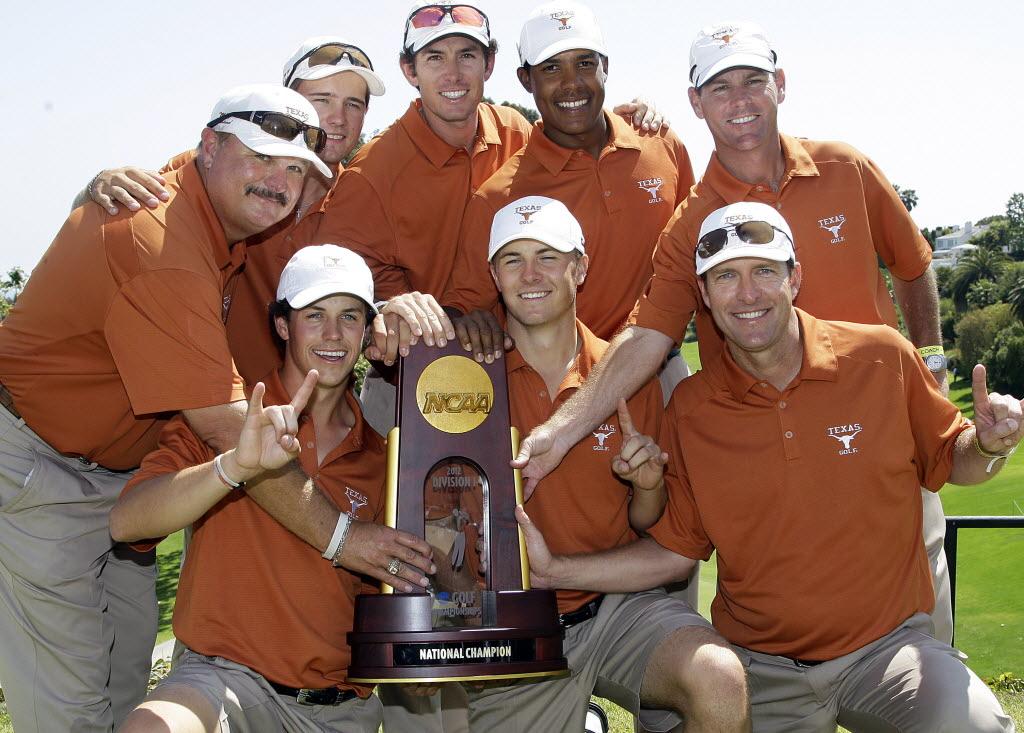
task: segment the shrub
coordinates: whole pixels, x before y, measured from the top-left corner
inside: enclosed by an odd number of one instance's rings
[[[996,283],[990,280],[979,280],[970,286],[966,295],[966,301],[969,307],[976,309],[983,308],[996,303],[1000,301],[1000,288]]]
[[[956,323],[957,346],[960,358],[959,363],[960,371],[967,373],[980,361],[993,343],[996,334],[1014,323],[1014,317],[1008,304],[1000,303],[978,310],[968,312]]]
[[[983,358],[983,362],[987,367],[989,388],[998,392],[1016,395],[1021,394],[1024,387],[1024,324],[1017,322],[999,331]]]
[[[955,343],[956,337],[956,323],[959,316],[951,298],[945,297],[941,299],[939,304],[941,333],[944,344],[950,347]]]

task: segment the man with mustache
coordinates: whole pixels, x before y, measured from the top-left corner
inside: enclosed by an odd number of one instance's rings
[[[38,265],[0,332],[0,563],[0,673],[13,722],[19,731],[110,731],[144,694],[156,628],[153,555],[137,555],[110,540],[107,517],[114,501],[171,414],[180,410],[198,434],[215,445],[235,439],[245,409],[240,379],[232,366],[224,324],[236,273],[245,260],[245,240],[291,214],[310,166],[332,175],[313,152],[324,143],[315,109],[297,93],[277,86],[253,85],[232,89],[218,101],[203,132],[196,160],[168,176],[168,201],[164,206],[111,216],[95,205],[75,209]]]

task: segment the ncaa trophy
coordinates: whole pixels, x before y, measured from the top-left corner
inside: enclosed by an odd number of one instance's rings
[[[387,437],[386,525],[423,537],[432,547],[437,570],[427,590],[400,594],[384,583],[381,594],[357,596],[353,628],[348,636],[352,652],[348,680],[363,683],[399,683],[557,676],[567,669],[554,591],[530,589],[528,560],[524,540],[514,516],[514,506],[523,500],[519,472],[508,465],[518,449],[518,435],[510,423],[505,362],[481,364],[468,357],[456,340],[441,349],[418,344],[400,362],[396,428]]]

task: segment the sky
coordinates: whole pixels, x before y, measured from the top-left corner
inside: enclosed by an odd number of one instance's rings
[[[737,1],[647,0],[639,2],[590,0],[605,33],[610,59],[607,99],[610,104],[641,94],[655,100],[687,147],[699,177],[713,148],[706,126],[693,115],[686,97],[689,43],[701,27],[718,21],[753,20],[766,28],[786,72],[787,98],[780,108],[780,128],[791,135],[846,141],[870,156],[894,183],[917,190],[919,205],[912,213],[919,226],[953,225],[1003,212],[1011,193],[1024,190],[1024,152],[1018,124],[1024,125],[1024,63],[1019,52],[1024,3],[950,0],[767,1],[756,5]],[[157,168],[172,155],[194,146],[216,99],[232,85],[256,82],[280,83],[282,65],[308,35],[342,35],[368,52],[388,87],[386,96],[372,99],[363,131],[383,130],[405,110],[417,93],[402,77],[397,60],[410,2],[387,0],[359,4],[348,0],[267,1],[58,2],[21,3],[0,28],[0,51],[8,71],[0,85],[0,142],[7,173],[0,177],[0,200],[8,201],[8,229],[0,238],[0,276],[17,264],[29,272],[62,225],[74,196],[101,169],[130,163]],[[535,2],[479,0],[500,45],[495,70],[484,91],[489,97],[535,106],[516,78],[518,31]]]

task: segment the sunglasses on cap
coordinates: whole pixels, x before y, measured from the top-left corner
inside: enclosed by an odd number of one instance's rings
[[[483,12],[472,6],[459,4],[452,5],[438,4],[424,6],[414,11],[407,20],[405,35],[403,39],[403,47],[408,49],[408,32],[410,24],[414,29],[437,27],[442,24],[446,16],[450,17],[453,23],[486,29],[489,36],[489,22],[487,17]]]
[[[258,125],[263,132],[288,141],[294,140],[298,135],[302,133],[305,146],[315,153],[322,151],[326,143],[327,135],[325,131],[319,127],[311,126],[283,113],[270,111],[247,111],[226,113],[209,122],[206,127],[214,128],[219,124],[229,118],[236,118],[248,121]]]
[[[293,65],[284,82],[284,86],[289,86],[302,62],[307,61],[310,68],[323,65],[335,66],[346,60],[351,65],[373,70],[373,66],[368,55],[362,50],[355,46],[338,42],[333,42],[324,44],[313,49],[298,59]]]
[[[731,224],[709,231],[698,240],[697,253],[700,257],[706,259],[716,254],[724,248],[728,241],[729,232],[734,231],[738,239],[745,244],[767,245],[775,241],[775,232],[782,234],[789,240],[789,236],[782,230],[765,221],[753,220],[735,224]]]

